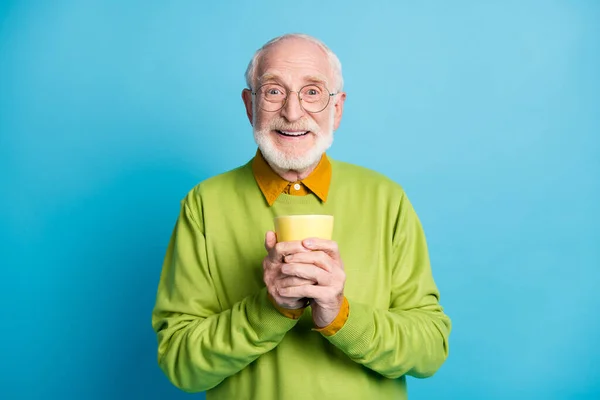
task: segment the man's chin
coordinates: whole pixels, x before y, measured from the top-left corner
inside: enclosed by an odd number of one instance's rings
[[[274,167],[284,170],[288,170],[301,171],[311,167],[320,159],[320,155],[318,156],[310,154],[292,154],[279,151],[274,151],[267,149],[261,149],[261,152],[267,161]]]
[[[270,165],[279,169],[286,170],[302,171],[314,166],[320,160],[322,155],[331,145],[332,139],[326,146],[318,140],[310,146],[300,150],[298,144],[287,146],[280,146],[278,141],[274,141],[271,135],[260,134],[259,132],[255,132],[255,138],[260,150],[264,157]]]

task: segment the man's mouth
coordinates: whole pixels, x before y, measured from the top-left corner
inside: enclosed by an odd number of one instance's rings
[[[283,136],[290,137],[298,137],[303,136],[309,133],[309,131],[286,131],[276,130],[277,133]]]

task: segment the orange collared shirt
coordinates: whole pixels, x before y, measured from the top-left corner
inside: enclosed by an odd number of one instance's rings
[[[289,182],[278,175],[269,165],[264,158],[259,149],[256,154],[252,162],[252,170],[257,183],[269,206],[271,207],[281,193],[293,195],[306,195],[312,192],[324,203],[327,199],[332,171],[331,164],[326,155],[324,154],[312,173],[303,180],[295,182]],[[341,329],[347,320],[349,313],[349,304],[345,296],[342,306],[336,318],[326,327],[313,329],[327,336],[331,336]],[[303,313],[306,308],[294,309],[286,309],[279,307],[269,294],[269,299],[276,309],[283,315],[289,318],[298,319]]]
[[[315,194],[324,203],[327,199],[331,178],[331,164],[325,153],[312,173],[306,178],[300,181],[294,182],[289,182],[278,175],[269,165],[264,158],[260,150],[258,150],[252,162],[252,169],[257,183],[270,207],[275,202],[278,196],[282,193],[293,195],[306,195],[311,192]]]

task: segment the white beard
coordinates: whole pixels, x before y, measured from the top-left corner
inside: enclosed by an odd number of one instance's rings
[[[254,138],[262,154],[268,163],[274,167],[285,170],[303,171],[317,164],[320,160],[322,156],[332,145],[334,138],[333,127],[334,129],[334,120],[333,116],[336,109],[332,106],[330,116],[330,125],[326,131],[321,130],[317,124],[311,120],[304,120],[299,123],[287,123],[281,118],[272,119],[269,124],[261,129],[257,129],[256,119],[254,117],[253,126]],[[295,156],[289,155],[278,149],[270,136],[272,130],[299,130],[308,131],[315,135],[315,144],[304,154]]]

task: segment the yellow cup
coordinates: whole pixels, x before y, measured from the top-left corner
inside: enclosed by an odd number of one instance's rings
[[[334,217],[330,215],[288,215],[286,216],[279,216],[274,218],[275,230],[278,242],[299,241],[312,237],[331,240],[332,236]]]

